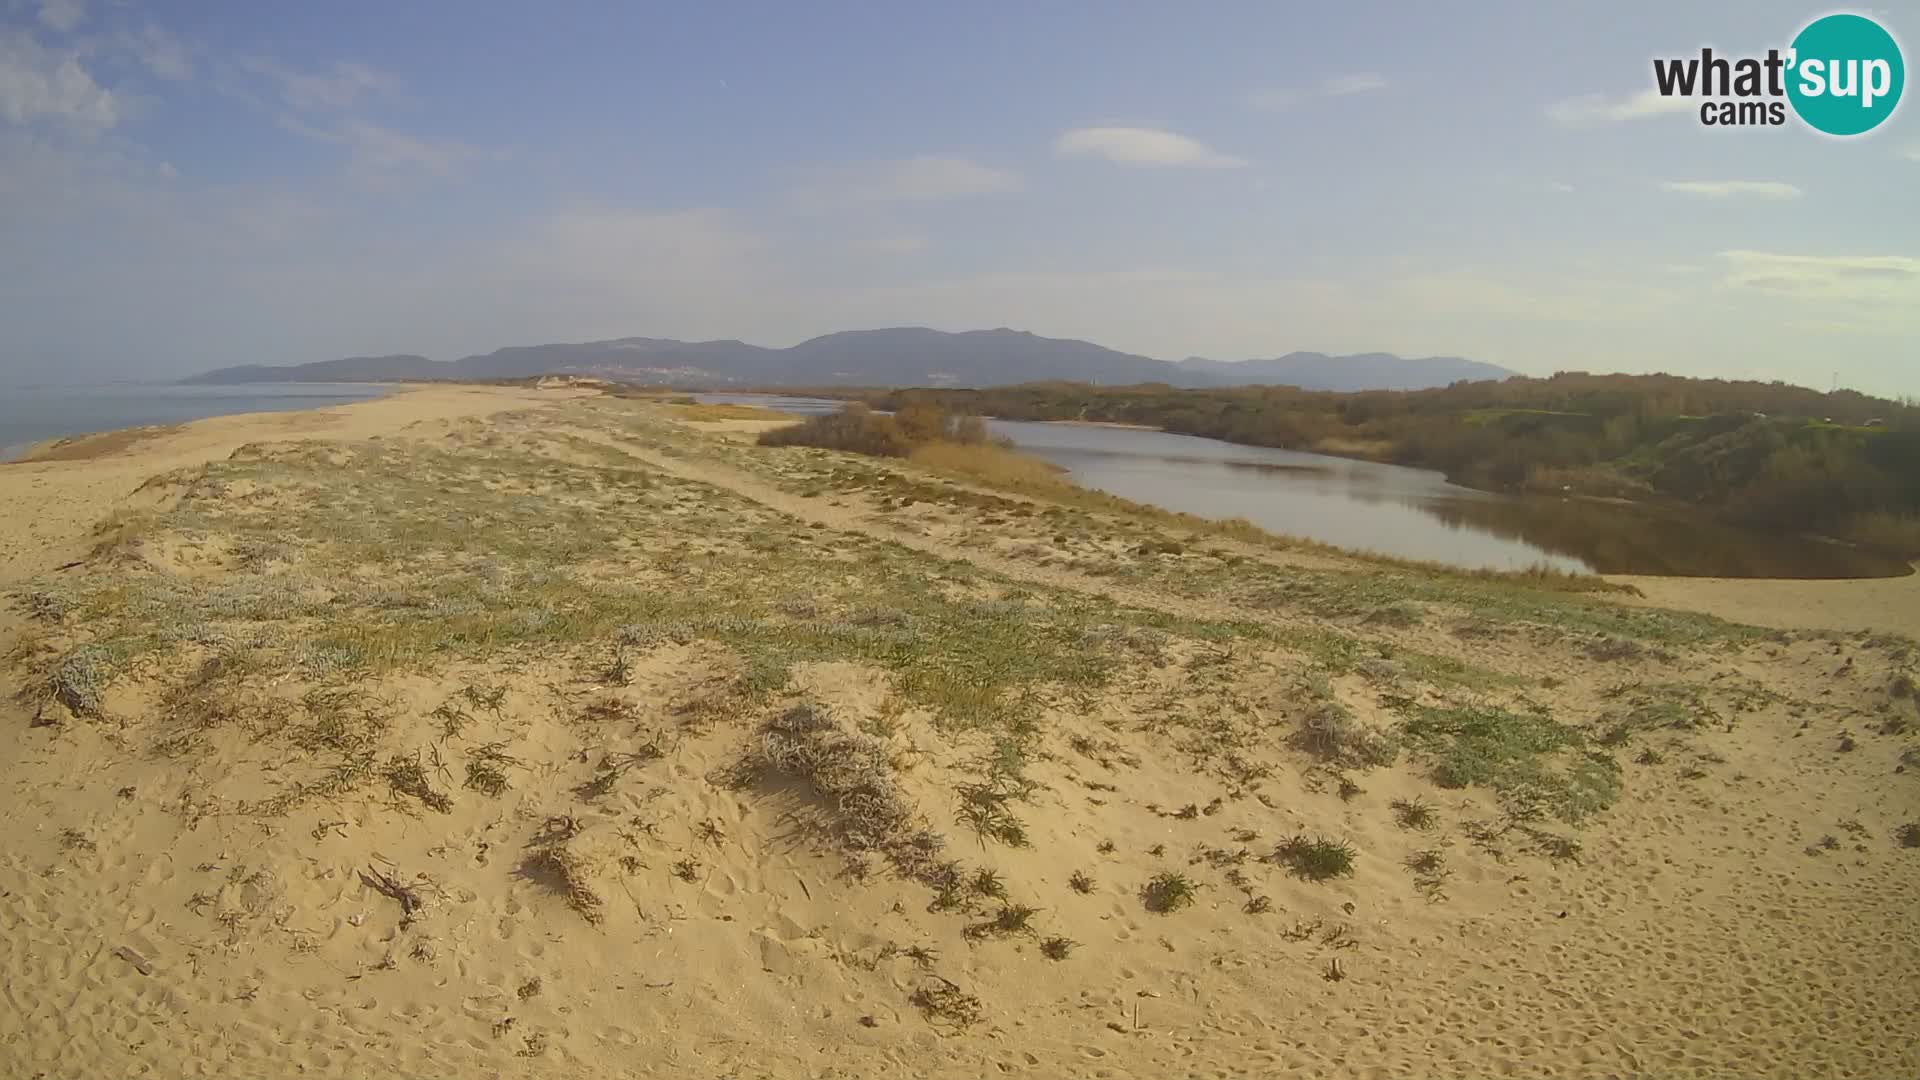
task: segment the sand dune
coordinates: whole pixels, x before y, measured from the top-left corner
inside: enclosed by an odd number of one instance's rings
[[[1920,724],[1906,624],[1861,607],[1870,634],[1765,632],[1684,611],[1354,565],[981,490],[902,465],[746,445],[647,402],[444,387],[318,412],[206,420],[71,460],[0,467],[8,609],[0,850],[0,1072],[10,1076],[1127,1077],[1883,1077],[1920,1075],[1920,931],[1911,915],[1920,861],[1901,829],[1920,821]],[[1735,590],[1645,582],[1651,600],[1769,626],[1791,625],[1792,598],[1747,617]],[[1288,841],[1325,838],[1351,865],[1322,864]]]

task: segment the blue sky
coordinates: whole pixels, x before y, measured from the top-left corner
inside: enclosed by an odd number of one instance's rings
[[[1568,369],[1680,372],[1920,394],[1920,113],[1911,101],[1871,136],[1833,141],[1800,127],[1717,130],[1648,102],[1652,57],[1781,48],[1820,9],[1798,4],[908,4],[282,4],[0,0],[0,379],[161,377],[232,363],[291,363],[362,353],[417,352],[444,359],[505,345],[637,335],[792,343],[825,331],[878,326],[1015,327],[1156,355],[1246,358],[1303,349],[1464,355],[1539,374]],[[1920,41],[1920,15],[1864,9],[1907,41]]]

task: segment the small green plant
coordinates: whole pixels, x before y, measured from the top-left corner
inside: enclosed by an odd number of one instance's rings
[[[1645,766],[1664,764],[1665,758],[1661,752],[1652,747],[1644,747],[1634,759],[1635,763]]]
[[[1063,936],[1051,936],[1046,938],[1041,942],[1040,951],[1047,959],[1055,961],[1064,961],[1074,949],[1078,947],[1078,943]]]
[[[97,845],[85,832],[77,829],[69,828],[62,830],[59,836],[60,844],[63,850],[72,851],[92,851],[96,850]]]
[[[1026,935],[1033,934],[1032,920],[1039,912],[1038,908],[1022,904],[1004,903],[991,919],[966,928],[965,934],[972,937]]]
[[[1003,880],[997,872],[988,868],[982,868],[975,873],[970,884],[973,892],[981,896],[1004,900],[1008,894]]]
[[[1312,881],[1323,881],[1349,876],[1354,872],[1355,849],[1346,842],[1323,837],[1308,838],[1304,835],[1297,835],[1281,843],[1276,849],[1275,860],[1285,865],[1295,876]]]
[[[1396,799],[1391,802],[1390,807],[1396,822],[1401,828],[1422,831],[1430,830],[1437,824],[1438,816],[1436,810],[1430,805],[1419,799]]]
[[[1068,884],[1074,891],[1083,895],[1092,893],[1095,887],[1095,880],[1089,875],[1083,871],[1075,871],[1069,878]]]
[[[671,871],[674,876],[685,882],[691,883],[696,882],[699,878],[701,867],[699,862],[692,858],[684,858],[672,864]]]
[[[1364,789],[1348,775],[1341,773],[1337,777],[1337,793],[1342,802],[1349,802],[1364,793]]]
[[[1168,871],[1153,876],[1140,892],[1144,906],[1150,911],[1159,914],[1168,914],[1193,904],[1197,897],[1197,885],[1184,875],[1176,872]]]
[[[1263,894],[1248,898],[1243,906],[1243,910],[1246,914],[1253,915],[1265,914],[1271,911],[1273,906],[1271,898]]]
[[[1116,843],[1108,838],[1099,842],[1096,846],[1096,851],[1101,854],[1112,854],[1117,848]]]

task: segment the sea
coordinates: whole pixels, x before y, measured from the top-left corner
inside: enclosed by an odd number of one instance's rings
[[[0,386],[0,461],[12,461],[38,442],[131,427],[175,424],[211,416],[306,409],[376,398],[390,392],[393,387],[368,384],[273,383],[205,386],[124,382],[84,386],[62,385]]]

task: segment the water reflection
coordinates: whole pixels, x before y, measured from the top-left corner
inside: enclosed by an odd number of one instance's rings
[[[1460,487],[1434,472],[1285,450],[1250,447],[1158,431],[1092,425],[992,420],[990,427],[1028,452],[1064,467],[1076,483],[1136,501],[1213,518],[1243,517],[1267,529],[1353,549],[1472,568],[1519,569],[1540,565],[1575,571],[1690,576],[1824,578],[1897,576],[1911,569],[1900,561],[1801,536],[1778,536],[1733,528],[1688,511],[1584,499],[1497,495]],[[834,411],[841,402],[746,395],[701,395],[703,401],[756,404],[801,414]]]

